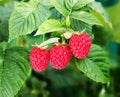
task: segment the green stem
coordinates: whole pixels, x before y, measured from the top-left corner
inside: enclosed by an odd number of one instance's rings
[[[65,40],[64,37],[62,37],[62,44]]]
[[[43,36],[42,42],[46,41],[45,40],[45,34],[41,35]]]

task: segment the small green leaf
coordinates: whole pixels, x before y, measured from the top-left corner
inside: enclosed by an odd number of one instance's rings
[[[109,72],[110,66],[108,60],[108,58],[106,52],[103,50],[102,49],[100,46],[96,45],[93,44],[91,48],[91,50],[88,57],[85,58],[81,60],[77,59],[75,60],[76,62],[76,64],[79,70],[83,72],[86,76],[93,80],[97,82],[106,83],[110,82],[109,81]]]
[[[26,49],[17,47],[12,48],[6,49],[4,52],[0,47],[0,97],[14,97],[18,92],[22,86],[27,77],[30,75],[31,70],[29,61],[28,56],[28,51]]]
[[[68,12],[64,5],[64,0],[50,0],[50,1],[52,4],[62,15],[67,16],[69,14],[69,10]]]
[[[90,13],[83,11],[75,11],[71,13],[70,16],[72,18],[82,21],[91,25],[102,25],[97,18]]]
[[[101,23],[107,27],[112,29],[112,25],[109,17],[107,13],[104,9],[102,5],[100,4],[102,3],[97,2],[93,2],[88,5],[93,11],[92,12],[92,14],[97,18],[98,18]]]
[[[10,18],[9,23],[9,41],[10,41],[15,38],[21,35],[25,35],[30,33],[37,29],[41,23],[42,24],[50,15],[50,14],[48,10],[49,9],[44,8],[46,7],[39,4],[41,3],[39,3],[35,0],[34,1],[34,2],[31,1],[26,3],[22,2],[20,3],[15,7],[13,12]]]
[[[56,31],[64,30],[65,28],[63,26],[58,20],[50,19],[51,20],[47,20],[42,24],[40,25],[38,30],[36,34],[36,35],[43,34]]]

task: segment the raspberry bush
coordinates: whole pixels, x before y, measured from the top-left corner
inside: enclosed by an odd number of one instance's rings
[[[6,30],[7,35],[3,35],[3,40],[1,37],[0,44],[0,97],[14,97],[18,92],[27,78],[31,75],[32,71],[38,74],[43,74],[41,75],[45,76],[52,74],[50,73],[55,74],[53,70],[57,69],[62,72],[62,70],[64,71],[68,68],[73,69],[72,73],[76,73],[76,69],[80,71],[87,77],[95,82],[104,83],[104,84],[109,83],[109,71],[110,67],[107,54],[105,50],[97,44],[93,44],[92,42],[94,39],[94,33],[92,33],[92,28],[94,25],[104,27],[107,29],[112,29],[112,26],[108,16],[101,4],[92,0],[31,0],[27,2],[12,3],[14,4],[8,6],[9,14],[3,13],[0,17],[5,16],[7,17],[1,19],[9,21],[9,35]],[[4,10],[4,5],[0,10]],[[58,79],[53,79],[56,80]]]

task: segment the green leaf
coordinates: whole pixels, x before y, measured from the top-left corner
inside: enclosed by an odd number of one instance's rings
[[[58,20],[50,19],[51,20],[47,20],[42,24],[40,25],[38,30],[36,34],[36,35],[43,34],[56,31],[64,30],[65,28],[63,26]]]
[[[95,1],[93,0],[64,0],[65,5],[68,10],[73,10],[71,11],[77,10],[85,6],[91,2]]]
[[[108,57],[105,51],[103,50],[102,49],[100,46],[96,45],[93,44],[91,48],[91,50],[88,57],[85,58],[81,60],[76,59],[75,62],[76,60],[76,64],[79,70],[80,70],[88,77],[93,80],[97,82],[105,83],[109,82],[109,72],[110,66],[108,61]]]
[[[70,17],[78,20],[82,21],[91,25],[102,25],[97,18],[90,13],[83,11],[73,11],[70,15]]]
[[[71,20],[71,28],[76,31],[82,31],[84,28],[87,33],[91,33],[92,31],[92,26],[88,24],[78,20],[72,19]]]
[[[107,27],[112,29],[112,25],[109,17],[107,13],[104,9],[102,5],[100,4],[102,3],[97,2],[93,2],[88,5],[93,11],[92,12],[92,14],[97,18],[98,18],[101,23]]]
[[[95,1],[93,0],[50,0],[52,4],[62,15],[67,16],[72,12],[72,11],[77,10],[85,6],[91,2]]]
[[[93,15],[90,13],[85,11],[79,10],[79,9],[84,7],[90,3],[94,1],[95,0],[51,0],[51,2],[56,9],[64,16],[66,16],[64,17],[70,16],[70,18],[73,18],[81,21],[91,25],[98,25],[102,26],[101,22]]]
[[[40,5],[37,1],[31,2],[33,1],[25,3],[23,2],[19,3],[14,9],[14,10],[10,18],[9,23],[9,41],[21,35],[25,35],[32,32],[38,28],[40,24],[42,24],[50,15],[49,11],[47,11],[49,10],[45,8],[45,6]]]
[[[67,16],[69,14],[69,10],[68,12],[64,5],[64,0],[50,0],[50,1],[52,4],[62,15]]]
[[[17,47],[12,48],[6,49],[4,52],[1,48],[0,51],[0,97],[14,97],[18,92],[22,86],[27,77],[29,76],[31,71],[29,62],[28,57],[28,51],[26,49]]]

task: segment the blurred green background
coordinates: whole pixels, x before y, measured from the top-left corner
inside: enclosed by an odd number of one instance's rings
[[[100,84],[101,83],[96,83],[87,78],[76,69],[76,72],[74,72],[75,68],[71,67],[67,67],[66,69],[59,71],[55,70],[49,71],[49,67],[46,72],[42,73],[37,73],[33,71],[31,76],[27,79],[26,83],[24,84],[22,88],[16,96],[17,97],[120,97],[120,76],[119,78],[120,70],[120,0],[97,0],[95,1],[100,1],[103,5],[108,13],[111,19],[113,26],[113,30],[111,31],[106,30],[108,29],[102,29],[104,28],[94,26],[93,29],[93,33],[95,33],[95,38],[94,43],[98,44],[105,48],[108,51],[111,65],[111,82],[106,85]],[[7,41],[8,39],[8,20],[11,13],[13,9],[15,4],[19,2],[20,0],[0,0],[0,42],[4,41],[3,40]],[[41,36],[37,36],[34,38],[31,36],[33,35],[29,35],[24,37],[25,39],[25,43],[27,43],[26,47],[30,47],[29,43],[33,42],[34,43],[35,42],[30,40],[34,40],[32,39],[39,42]],[[10,46],[17,45],[16,41],[12,41],[10,45]],[[27,1],[29,0],[21,0],[23,1]]]

